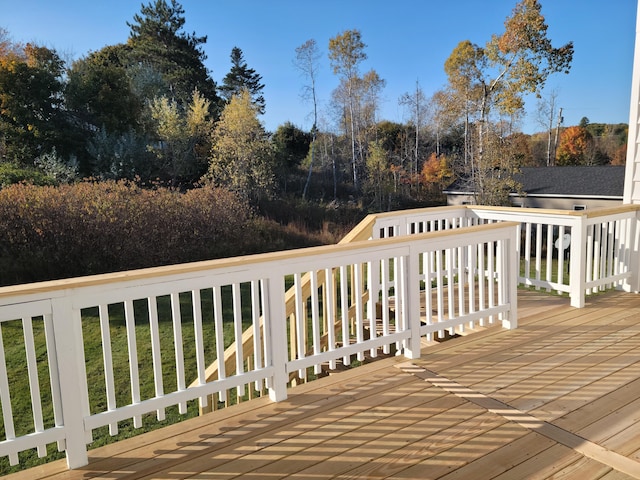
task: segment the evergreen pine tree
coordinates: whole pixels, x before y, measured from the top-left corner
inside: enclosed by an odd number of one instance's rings
[[[187,34],[181,31],[185,23],[184,10],[176,0],[171,0],[170,4],[165,0],[156,0],[148,5],[142,5],[140,14],[135,14],[133,23],[127,23],[131,30],[128,44],[131,48],[131,61],[135,64],[149,65],[161,74],[169,88],[169,95],[183,105],[188,105],[195,89],[215,106],[220,103],[216,93],[216,85],[203,63],[207,58],[201,46],[206,43],[207,36],[197,37],[195,33]]]
[[[230,70],[224,78],[220,89],[221,95],[228,105],[233,96],[240,95],[243,90],[247,90],[251,96],[252,102],[256,107],[259,114],[264,114],[265,110],[265,100],[262,92],[265,85],[261,83],[262,77],[253,69],[248,67],[244,59],[242,50],[238,47],[234,47],[230,55],[232,66]]]

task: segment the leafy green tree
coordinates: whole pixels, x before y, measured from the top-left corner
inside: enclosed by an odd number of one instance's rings
[[[158,172],[155,163],[155,156],[147,147],[147,137],[137,133],[132,130],[122,133],[110,133],[104,128],[102,128],[89,137],[86,144],[88,169],[91,176],[102,179],[126,179],[131,180],[138,178],[144,182],[158,177]]]
[[[44,185],[53,185],[56,183],[54,178],[49,176],[39,168],[31,167],[19,166],[13,162],[5,161],[0,161],[0,190],[13,184]]]
[[[311,140],[311,134],[303,131],[290,122],[286,122],[278,127],[276,131],[272,136],[272,140],[276,154],[280,162],[288,169],[298,166],[307,155],[309,151]]]
[[[85,137],[84,145],[77,150],[80,160],[80,168],[83,174],[105,179],[114,179],[121,178],[132,179],[137,176],[146,180],[152,171],[150,162],[151,156],[146,147],[148,140],[147,133],[153,131],[153,127],[148,109],[149,98],[153,98],[153,94],[167,91],[161,87],[153,88],[141,87],[139,78],[135,76],[143,66],[129,66],[130,47],[124,43],[105,47],[74,62],[67,72],[67,84],[65,90],[65,103]]]
[[[130,35],[127,43],[131,50],[129,56],[129,65],[149,64],[160,73],[171,94],[180,104],[187,105],[191,99],[192,92],[196,89],[216,108],[219,101],[216,92],[216,84],[210,76],[204,64],[206,56],[202,47],[207,41],[207,37],[184,33],[182,30],[185,23],[184,10],[177,1],[156,0],[146,5],[142,5],[140,14],[135,15],[132,23],[126,23],[130,28]]]
[[[274,182],[273,165],[273,154],[270,142],[262,124],[258,118],[258,107],[253,103],[250,93],[244,89],[239,95],[233,96],[223,111],[219,120],[216,124],[212,136],[212,148],[208,174],[205,179],[211,181],[216,185],[228,188],[244,198],[255,201],[262,197],[270,194]]]
[[[312,134],[303,131],[290,122],[286,122],[278,127],[276,131],[271,138],[273,146],[275,158],[275,165],[280,183],[286,188],[290,172],[298,167],[309,153],[312,140]]]
[[[393,189],[393,174],[389,167],[388,153],[383,147],[381,141],[375,140],[369,144],[369,154],[367,157],[367,175],[365,185],[365,190],[372,198],[372,203],[378,211],[385,209],[385,201],[388,197],[390,200]]]
[[[65,99],[68,107],[80,121],[86,130],[93,131],[97,128],[104,128],[111,133],[124,133],[131,129],[136,130],[140,127],[139,119],[143,108],[143,99],[136,94],[126,68],[122,63],[123,45],[105,47],[99,51],[91,53],[85,57],[74,62],[67,72],[68,79],[65,91]]]
[[[25,166],[33,165],[35,158],[56,149],[63,157],[69,154],[73,139],[70,125],[62,104],[62,100],[64,63],[55,51],[32,44],[21,47],[3,47],[4,56],[0,56],[0,137],[1,149],[6,159]]]
[[[248,67],[244,59],[242,50],[237,47],[233,47],[230,55],[232,67],[228,73],[226,74],[220,87],[221,96],[228,104],[234,96],[240,95],[243,90],[247,90],[251,96],[253,102],[259,114],[264,114],[266,105],[263,94],[264,84],[261,83],[262,77],[253,69]]]

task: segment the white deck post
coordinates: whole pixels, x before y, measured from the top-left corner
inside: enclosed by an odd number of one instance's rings
[[[266,341],[266,352],[265,365],[274,367],[275,371],[273,376],[268,385],[270,399],[277,402],[287,399],[287,391],[288,375],[286,370],[287,360],[287,337],[284,281],[280,276],[272,275],[265,282],[266,315],[264,334],[269,336]]]
[[[419,359],[421,354],[420,317],[420,304],[421,300],[420,295],[419,262],[419,252],[415,247],[411,247],[409,254],[400,259],[404,265],[403,272],[406,304],[403,305],[403,311],[405,315],[406,326],[410,332],[410,337],[408,338],[404,354],[407,359]]]
[[[56,350],[58,356],[59,380],[65,433],[67,466],[71,469],[79,468],[88,464],[88,458],[86,445],[91,436],[85,431],[84,422],[84,417],[89,415],[86,375],[83,370],[85,364],[82,339],[82,327],[79,311],[74,311],[69,297],[52,300],[52,313]]]
[[[572,225],[571,234],[569,275],[570,291],[570,303],[572,307],[583,308],[585,304],[586,288],[585,290],[586,276],[586,253],[587,219],[586,215],[578,216],[579,222]],[[562,254],[561,248],[558,255]]]
[[[630,244],[629,261],[630,265],[631,277],[623,286],[624,290],[636,293],[640,292],[640,211],[636,211],[636,217],[629,222],[630,226],[630,232],[627,233],[627,240]]]
[[[499,242],[500,248],[499,262],[500,270],[502,295],[507,297],[502,299],[502,301],[510,304],[509,311],[506,316],[503,316],[502,327],[508,329],[514,329],[518,327],[518,298],[517,291],[519,279],[520,256],[516,247],[519,243],[518,225],[512,228],[508,239]]]

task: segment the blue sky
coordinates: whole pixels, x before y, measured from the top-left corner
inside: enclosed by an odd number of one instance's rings
[[[481,46],[504,29],[504,21],[512,12],[517,0],[321,0],[181,0],[186,20],[185,31],[208,36],[204,49],[208,57],[206,64],[218,84],[230,68],[229,54],[234,46],[241,48],[248,65],[262,75],[266,102],[265,126],[271,131],[288,120],[307,130],[311,124],[311,105],[301,101],[300,94],[304,80],[292,65],[296,48],[310,38],[315,39],[323,54],[318,89],[321,107],[327,104],[338,79],[332,74],[326,54],[329,39],[347,29],[360,29],[368,57],[361,67],[363,72],[374,68],[386,82],[379,118],[401,122],[408,118],[397,100],[402,94],[413,90],[417,80],[428,97],[445,85],[444,62],[458,43],[466,39]],[[548,35],[556,47],[573,40],[575,52],[570,75],[555,74],[548,82],[546,91],[556,91],[559,106],[563,108],[565,125],[577,125],[582,117],[598,123],[628,123],[637,0],[540,0],[548,27]],[[141,1],[119,0],[100,1],[74,0],[0,0],[0,26],[8,30],[14,41],[35,42],[53,48],[69,58],[77,58],[108,45],[125,42],[129,33],[127,25],[140,10]],[[536,99],[527,100],[527,115],[521,129],[528,134],[541,130],[535,117]]]

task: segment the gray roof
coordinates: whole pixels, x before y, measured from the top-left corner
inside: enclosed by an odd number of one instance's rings
[[[562,167],[523,167],[520,174],[516,175],[516,180],[522,184],[522,190],[529,196],[543,196],[556,197],[560,196],[573,197],[602,197],[623,199],[625,166],[564,166]],[[468,187],[464,186],[465,182],[457,181],[444,190],[445,194],[469,194]]]

